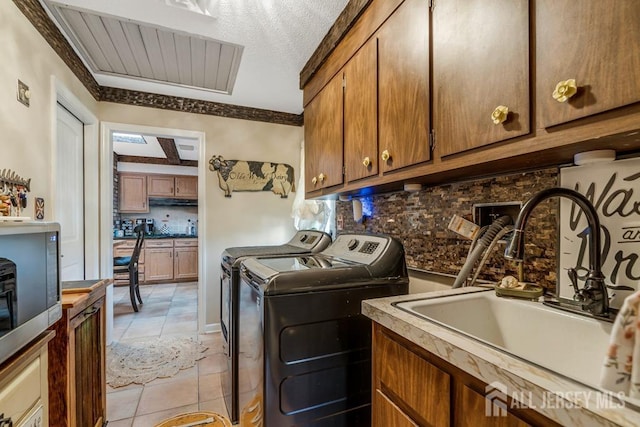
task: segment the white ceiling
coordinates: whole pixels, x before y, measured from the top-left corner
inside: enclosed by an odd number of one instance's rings
[[[237,77],[231,94],[216,93],[206,90],[113,75],[96,72],[87,64],[100,85],[204,100],[298,114],[302,112],[302,93],[299,87],[299,73],[349,0],[218,0],[213,3],[213,17],[170,6],[163,0],[43,0],[48,5],[56,3],[96,15],[192,35],[198,37],[243,46]]]

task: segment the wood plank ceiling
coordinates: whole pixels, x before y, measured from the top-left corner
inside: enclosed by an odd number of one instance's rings
[[[110,74],[197,88],[228,94],[232,93],[243,50],[242,46],[166,29],[112,17],[104,16],[55,3],[49,8],[63,26],[68,37],[73,38],[72,43],[77,47],[81,56],[94,73]]]

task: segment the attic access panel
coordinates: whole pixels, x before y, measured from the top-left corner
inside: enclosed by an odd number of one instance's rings
[[[94,74],[112,75],[208,90],[231,95],[235,82],[243,50],[242,46],[169,29],[106,15],[100,15],[90,11],[74,8],[53,1],[45,0],[48,7],[62,31]]]

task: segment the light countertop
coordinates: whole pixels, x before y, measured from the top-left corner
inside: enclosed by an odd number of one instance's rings
[[[596,389],[559,375],[449,329],[396,308],[392,303],[403,301],[459,294],[469,292],[470,288],[458,288],[362,301],[362,312],[367,317],[488,384],[498,382],[506,386],[510,397],[526,396],[528,400],[524,403],[549,418],[563,425],[579,426],[604,425],[640,426],[640,408],[635,408],[629,403],[610,405],[603,405],[602,393]],[[555,404],[543,404],[551,394],[561,396]]]

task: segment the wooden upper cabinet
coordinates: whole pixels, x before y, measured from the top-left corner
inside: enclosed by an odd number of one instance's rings
[[[429,112],[429,2],[424,0],[405,0],[377,32],[378,46],[378,97],[379,119],[379,155],[382,171],[387,172],[408,166],[425,162],[431,160],[431,151],[428,138],[430,127]]]
[[[563,123],[640,101],[640,2],[636,0],[601,1],[597,0],[537,0],[535,5],[536,39],[536,84],[538,129]],[[552,95],[558,82],[575,79],[578,90],[567,102],[557,102]]]
[[[174,197],[174,186],[175,188],[174,176],[166,175],[149,175],[147,179],[148,192],[148,196],[153,197]]]
[[[182,198],[198,199],[198,176],[175,176],[175,197]]]
[[[343,183],[343,80],[341,71],[327,84],[305,108],[305,191],[308,192],[341,184]]]
[[[433,11],[433,124],[437,149],[441,157],[530,133],[529,64],[529,0],[448,0],[437,3]],[[494,124],[492,113],[500,106],[508,107],[505,122]]]
[[[378,174],[379,159],[378,154],[377,125],[377,39],[371,38],[344,67],[344,77],[345,81],[344,94],[344,143],[345,175],[346,181],[353,181]]]
[[[119,210],[122,212],[149,212],[149,209],[147,199],[147,175],[120,173],[119,175]]]
[[[197,176],[184,176],[162,175],[148,175],[148,197],[163,197],[197,199],[198,195]]]

